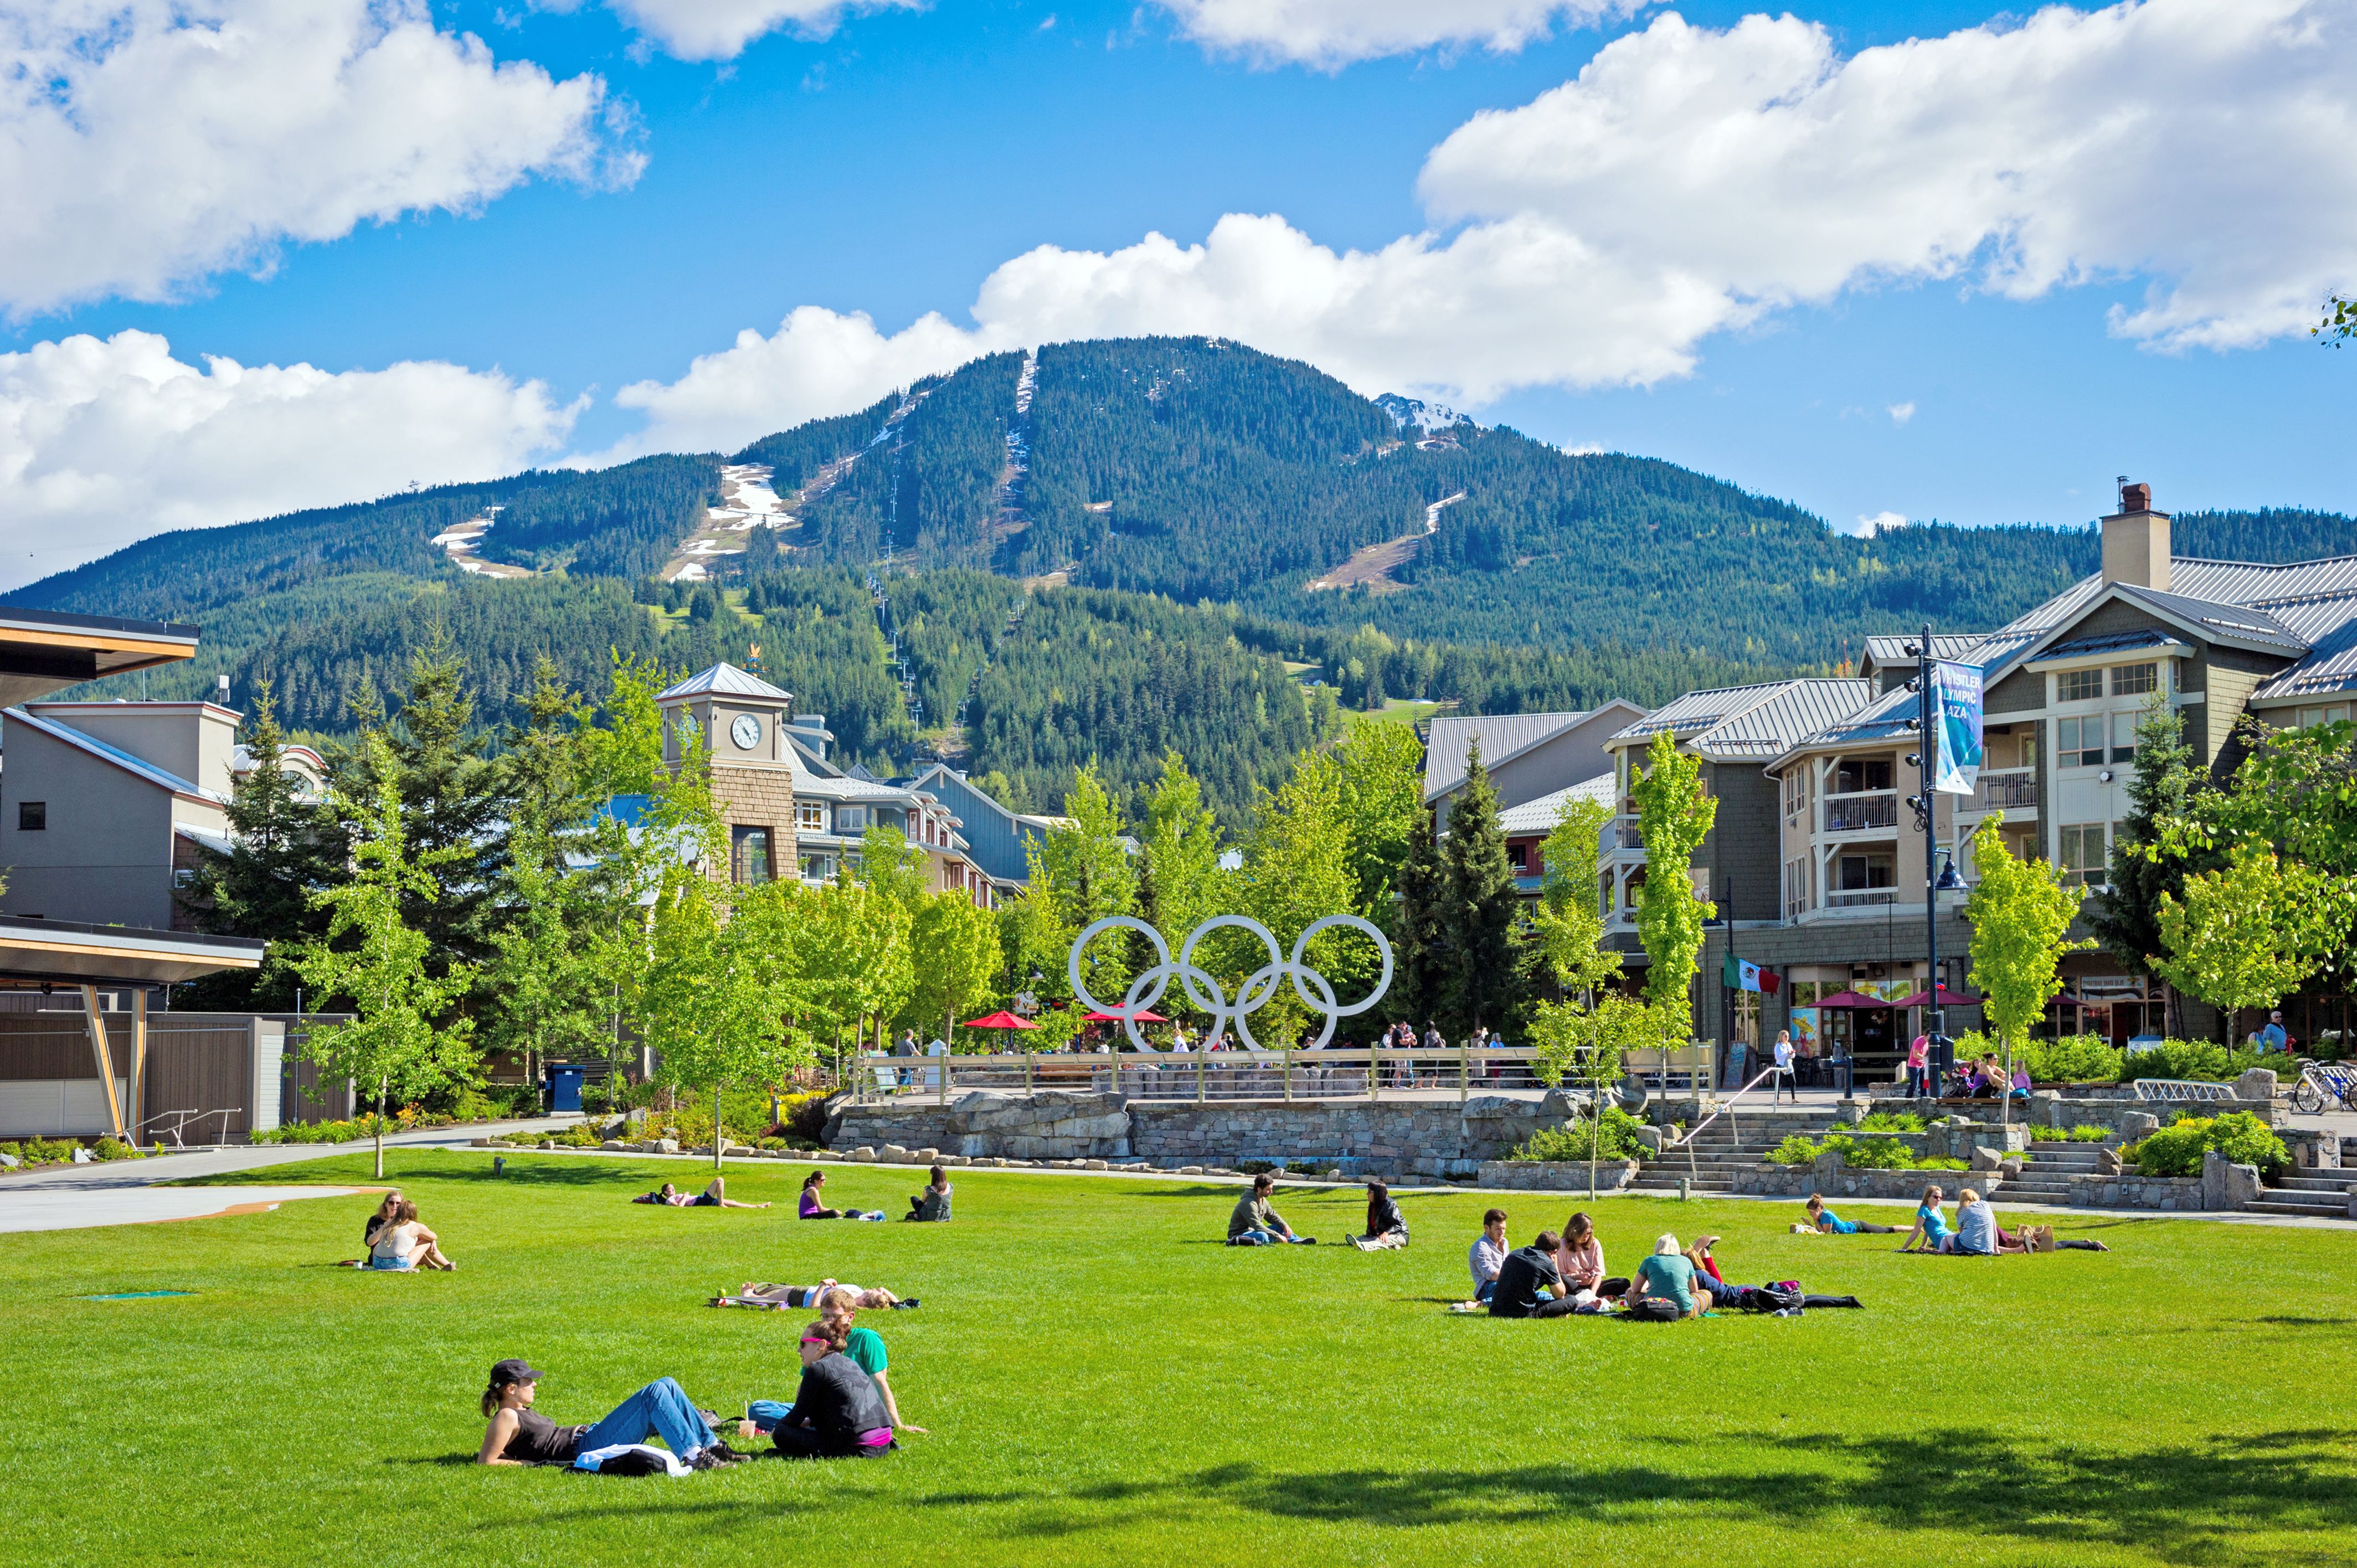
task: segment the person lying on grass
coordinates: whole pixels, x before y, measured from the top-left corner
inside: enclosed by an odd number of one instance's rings
[[[885,1218],[881,1211],[865,1212],[856,1209],[838,1209],[823,1205],[822,1191],[827,1178],[823,1171],[812,1171],[804,1178],[799,1197],[798,1213],[801,1219],[845,1219],[881,1220]]]
[[[495,1363],[481,1399],[482,1412],[490,1419],[477,1461],[487,1466],[570,1464],[582,1454],[617,1445],[643,1444],[654,1436],[690,1466],[705,1470],[745,1459],[723,1444],[675,1380],[666,1376],[644,1386],[600,1421],[587,1426],[557,1426],[533,1409],[537,1381],[544,1376],[520,1359]]]
[[[633,1198],[633,1203],[676,1207],[705,1207],[748,1208],[768,1208],[770,1202],[748,1203],[727,1198],[724,1176],[715,1176],[702,1193],[692,1195],[681,1193],[673,1183],[665,1182],[659,1188]]]
[[[1404,1249],[1409,1242],[1408,1226],[1395,1201],[1390,1197],[1387,1186],[1378,1179],[1366,1182],[1367,1195],[1366,1232],[1351,1239],[1351,1244],[1361,1251]]]
[[[930,1169],[928,1185],[921,1192],[909,1199],[910,1211],[905,1218],[910,1221],[926,1222],[948,1222],[952,1214],[952,1187],[942,1165],[934,1165]]]
[[[418,1221],[415,1203],[396,1194],[388,1197],[383,1222],[373,1227],[368,1256],[351,1266],[384,1271],[409,1271],[423,1267],[447,1271],[455,1270],[456,1264],[440,1251],[436,1234]]]
[[[2030,1250],[2028,1240],[2023,1235],[1999,1226],[1996,1230],[2000,1254],[2028,1253]],[[2111,1251],[2105,1243],[2091,1239],[2075,1239],[2056,1237],[2052,1243],[2057,1250],[2080,1250],[2104,1252]]]
[[[1713,1251],[1719,1237],[1707,1235],[1700,1237],[1684,1254],[1697,1271],[1695,1288],[1705,1305],[1725,1307],[1749,1312],[1796,1314],[1810,1307],[1835,1308],[1862,1308],[1862,1303],[1854,1295],[1810,1294],[1801,1291],[1797,1281],[1756,1286],[1729,1283],[1722,1276]]]
[[[1233,1206],[1228,1226],[1227,1244],[1232,1246],[1257,1246],[1276,1243],[1314,1244],[1315,1239],[1296,1235],[1287,1222],[1275,1213],[1268,1201],[1275,1179],[1267,1173],[1255,1176],[1251,1189]]]
[[[1504,1210],[1493,1208],[1484,1211],[1482,1234],[1475,1240],[1469,1253],[1469,1266],[1475,1287],[1472,1299],[1476,1304],[1487,1305],[1493,1295],[1501,1271],[1510,1251],[1506,1234],[1507,1215]]]
[[[1827,1208],[1821,1195],[1812,1194],[1806,1203],[1807,1219],[1805,1222],[1795,1222],[1792,1227],[1792,1233],[1841,1235],[1862,1233],[1899,1233],[1897,1227],[1845,1220]]]
[[[900,1298],[888,1289],[859,1287],[827,1279],[812,1287],[748,1282],[743,1286],[738,1299],[763,1298],[785,1308],[817,1310],[832,1294],[849,1297],[852,1309],[907,1309],[920,1305],[916,1298]]]
[[[845,1353],[853,1329],[844,1317],[823,1317],[804,1326],[798,1344],[803,1372],[794,1398],[770,1435],[781,1457],[880,1456],[896,1447],[893,1417],[876,1380]]]

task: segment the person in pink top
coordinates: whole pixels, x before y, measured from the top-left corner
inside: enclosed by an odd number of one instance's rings
[[[1574,1292],[1597,1292],[1604,1280],[1604,1261],[1600,1242],[1595,1234],[1590,1217],[1583,1211],[1571,1214],[1560,1240],[1556,1255],[1557,1268],[1566,1286]]]
[[[1921,1099],[1929,1093],[1928,1072],[1929,1039],[1927,1035],[1918,1034],[1910,1045],[1906,1058],[1910,1097]]]

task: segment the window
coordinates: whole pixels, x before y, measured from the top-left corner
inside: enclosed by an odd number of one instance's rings
[[[1811,766],[1805,762],[1795,767],[1784,775],[1782,781],[1783,811],[1787,818],[1797,819],[1806,812],[1808,802],[1808,786],[1811,771]]]
[[[2057,676],[2056,701],[2064,703],[2099,699],[2104,695],[2104,671],[2100,669],[2062,672]]]
[[[818,832],[826,832],[827,822],[826,808],[823,802],[798,800],[795,804],[795,824],[798,831]]]
[[[1835,764],[1829,793],[1852,793],[1893,789],[1893,761],[1889,757],[1868,758],[1844,757]]]
[[[2344,703],[2315,706],[2304,706],[2296,711],[2296,727],[2307,728],[2330,723],[2347,722],[2350,709]]]
[[[1510,843],[1506,848],[1506,857],[1515,875],[1519,876],[1530,875],[1528,868],[1529,850],[1526,844]]]
[[[189,867],[176,867],[173,873],[173,885],[178,888],[188,888],[196,883],[196,869]]]
[[[40,832],[46,830],[46,801],[21,801],[19,805],[18,828],[20,832]]]
[[[837,807],[835,813],[835,831],[840,833],[852,833],[863,832],[867,824],[868,812],[866,807]]]
[[[739,885],[755,886],[768,883],[773,876],[770,830],[765,827],[737,827],[732,829],[734,876]]]
[[[1812,865],[1812,857],[1805,854],[1785,862],[1784,873],[1785,911],[1787,919],[1796,918],[1808,909]]]
[[[2034,726],[2018,737],[2018,748],[2019,767],[2033,768],[2038,766],[2039,747],[2039,738]]]
[[[2115,763],[2134,762],[2136,752],[2136,732],[2141,715],[2131,713],[2116,713],[2112,717],[2112,739],[2111,760]]]
[[[2065,886],[2101,887],[2107,884],[2106,823],[2067,825],[2061,828],[2061,881]]]
[[[2154,663],[2116,666],[2112,671],[2111,691],[2114,696],[2137,695],[2155,692],[2158,686],[2158,665]]]
[[[2105,758],[2105,717],[2097,715],[2083,718],[2071,717],[2058,720],[2057,765],[2064,767],[2093,767],[2102,765]]]

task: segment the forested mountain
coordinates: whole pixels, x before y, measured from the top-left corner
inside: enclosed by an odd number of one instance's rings
[[[393,701],[408,650],[438,623],[467,656],[486,723],[514,720],[535,659],[552,656],[578,690],[600,696],[615,657],[652,659],[668,671],[752,656],[879,773],[933,748],[1000,776],[1016,804],[1048,807],[1092,755],[1123,788],[1148,779],[1166,746],[1181,748],[1231,822],[1286,754],[1333,720],[1278,660],[1292,660],[1350,708],[1425,697],[1486,713],[1583,706],[1617,695],[1652,704],[1695,686],[1841,665],[1876,631],[1996,626],[2095,567],[2100,545],[2091,528],[1910,526],[1855,539],[1798,508],[1663,462],[1620,455],[1577,455],[1397,400],[1368,401],[1313,368],[1219,340],[1141,338],[992,355],[849,413],[765,437],[725,460],[766,466],[793,517],[702,584],[653,580],[720,497],[720,455],[655,456],[604,471],[541,470],[218,529],[168,533],[7,596],[19,606],[198,622],[205,638],[196,662],[146,678],[152,695],[193,695],[226,671],[239,701],[266,674],[290,726],[318,734],[345,728],[357,693]],[[2357,520],[2270,510],[2179,516],[2179,553],[2274,561],[2357,552]],[[495,509],[476,553],[535,574],[497,581],[461,573],[433,537]],[[135,695],[128,679],[86,692]]]

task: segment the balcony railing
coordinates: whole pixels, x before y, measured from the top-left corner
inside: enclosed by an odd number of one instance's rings
[[[1615,847],[1620,850],[1642,850],[1643,844],[1640,828],[1635,822],[1622,818],[1616,825],[1614,842]]]
[[[2017,809],[2036,810],[2040,804],[2039,782],[2034,768],[1995,772],[1985,771],[1979,776],[1974,805],[1977,810]]]
[[[1895,888],[1877,888],[1865,890],[1839,891],[1829,893],[1824,899],[1825,906],[1832,908],[1889,905],[1896,901]]]
[[[1824,831],[1829,832],[1893,827],[1897,822],[1898,800],[1893,793],[1865,796],[1839,796],[1827,798],[1824,803]]]

